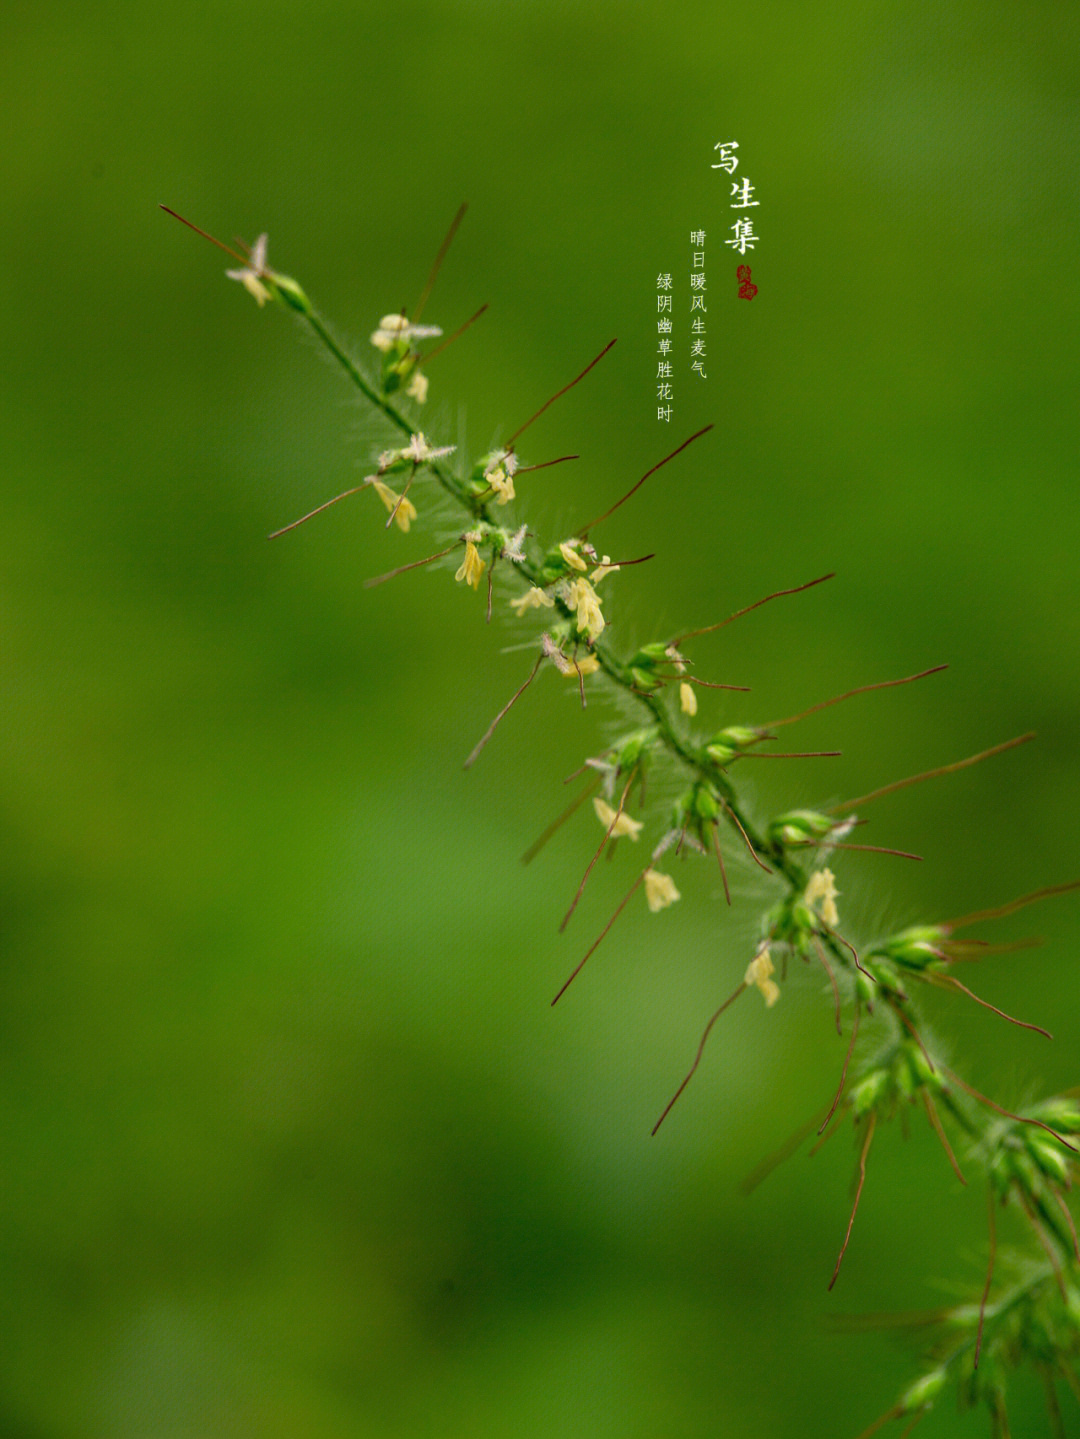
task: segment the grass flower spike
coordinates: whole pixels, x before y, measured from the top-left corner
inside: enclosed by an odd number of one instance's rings
[[[376,473],[274,533],[275,538],[370,485],[404,533],[418,517],[408,491],[419,473],[457,517],[436,550],[366,582],[374,585],[426,565],[452,566],[465,545],[454,579],[478,591],[486,574],[488,620],[498,565],[532,665],[464,763],[471,767],[511,708],[536,702],[533,682],[546,660],[575,683],[584,707],[587,678],[634,717],[567,780],[586,779],[524,857],[528,861],[590,800],[603,832],[561,925],[565,929],[602,855],[611,858],[617,840],[653,835],[650,857],[555,997],[559,1000],[641,887],[653,914],[681,899],[674,878],[657,863],[717,864],[729,906],[730,842],[762,899],[761,940],[745,971],[736,949],[738,931],[721,927],[714,1004],[691,1066],[651,1132],[656,1133],[700,1065],[713,1027],[748,989],[756,989],[770,1010],[781,995],[777,979],[794,984],[807,972],[828,977],[835,1028],[848,1042],[831,1105],[801,1131],[829,1137],[846,1117],[854,1123],[858,1167],[855,1203],[829,1288],[841,1273],[876,1128],[920,1107],[960,1183],[967,1183],[947,1132],[960,1141],[965,1170],[980,1167],[990,1196],[989,1269],[972,1303],[949,1311],[922,1377],[862,1437],[895,1420],[912,1427],[948,1385],[962,1404],[986,1406],[996,1439],[1009,1435],[1005,1384],[1025,1364],[1043,1380],[1054,1439],[1066,1433],[1054,1386],[1064,1380],[1080,1398],[1080,1242],[1071,1208],[1080,1174],[1080,1108],[1071,1095],[1052,1097],[1019,1114],[1007,1109],[948,1068],[916,1005],[928,985],[959,993],[1026,1030],[1049,1033],[980,999],[953,971],[1038,942],[966,938],[959,932],[1080,886],[1080,880],[1059,882],[946,922],[928,923],[917,914],[886,938],[840,934],[835,866],[910,854],[884,845],[851,843],[856,810],[906,787],[964,770],[1029,741],[1030,733],[826,808],[781,806],[758,819],[743,790],[742,778],[756,760],[817,761],[840,751],[775,748],[776,730],[858,696],[921,680],[946,666],[847,689],[769,724],[753,713],[709,718],[704,739],[686,733],[715,690],[748,692],[745,687],[701,677],[685,647],[781,597],[805,593],[833,575],[801,581],[677,634],[618,651],[596,587],[609,573],[654,557],[615,560],[595,550],[592,534],[662,468],[713,427],[707,425],[647,469],[620,497],[561,542],[543,541],[526,522],[513,530],[498,517],[516,495],[515,476],[578,457],[570,454],[521,467],[514,446],[563,394],[584,379],[615,341],[512,432],[503,447],[461,463],[454,446],[433,446],[396,405],[400,394],[424,404],[429,381],[418,369],[444,347],[420,355],[413,345],[443,332],[417,322],[465,207],[461,207],[412,316],[385,314],[369,340],[381,357],[374,377],[349,354],[294,281],[266,268],[266,234],[243,254],[198,230],[241,265],[228,271],[261,306],[273,299],[294,309],[386,428]],[[993,1292],[997,1208],[1012,1204],[1037,1253],[1011,1287]],[[532,610],[544,610],[544,631],[527,633]],[[401,474],[400,494],[385,480]]]

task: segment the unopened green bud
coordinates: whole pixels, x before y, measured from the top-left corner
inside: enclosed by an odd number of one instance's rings
[[[723,767],[758,742],[761,737],[759,731],[743,726],[732,726],[726,728],[713,737],[706,747],[706,754],[718,765]]]
[[[871,1006],[880,993],[879,986],[875,983],[871,973],[867,974],[860,970],[855,973],[855,988],[857,997],[861,1002]]]
[[[705,752],[709,759],[721,768],[732,762],[738,755],[739,751],[731,745],[722,741],[713,741],[706,745]]]
[[[942,958],[942,946],[948,937],[948,932],[939,926],[924,925],[911,927],[884,941],[875,952],[884,953],[904,967],[923,972],[929,965]]]
[[[688,820],[693,815],[695,798],[693,790],[686,790],[676,800],[673,805],[671,827],[677,830],[684,828]]]
[[[828,837],[834,828],[833,821],[826,815],[808,810],[795,810],[779,816],[770,823],[768,830],[770,838],[777,847],[788,848],[818,844]]]
[[[1010,1151],[999,1150],[991,1159],[988,1166],[988,1176],[994,1192],[999,1198],[1004,1198],[1013,1179],[1013,1155]]]
[[[298,283],[290,277],[274,272],[268,272],[265,278],[271,282],[276,292],[287,305],[302,314],[309,315],[313,312],[308,298]]]
[[[1016,1150],[1010,1154],[1012,1177],[1019,1187],[1029,1194],[1035,1194],[1041,1190],[1042,1184],[1039,1170],[1029,1152]]]
[[[797,933],[812,933],[818,928],[818,918],[812,909],[801,898],[794,901],[790,909],[792,929]]]
[[[700,784],[696,787],[694,794],[694,808],[697,815],[703,821],[715,822],[719,818],[721,806],[716,792],[706,785]]]
[[[855,1116],[860,1118],[874,1110],[886,1097],[891,1089],[892,1077],[888,1070],[876,1069],[855,1085],[851,1092],[851,1103]]]
[[[794,899],[789,896],[774,908],[766,918],[766,934],[774,942],[792,944],[799,933],[799,929],[793,917]]]
[[[905,1099],[912,1099],[921,1087],[920,1081],[908,1056],[905,1056],[903,1061],[897,1063],[894,1067],[894,1077],[898,1091]]]
[[[640,648],[632,659],[631,664],[647,668],[670,660],[668,653],[668,646],[663,642],[650,642]]]
[[[782,901],[766,913],[763,924],[766,935],[778,935],[787,922],[787,916],[788,910],[787,901]]]
[[[1025,1135],[1027,1149],[1038,1169],[1055,1183],[1064,1184],[1069,1183],[1069,1166],[1061,1147],[1049,1136],[1042,1134]]]
[[[1065,1134],[1080,1134],[1080,1105],[1063,1097],[1055,1097],[1029,1111],[1032,1117],[1036,1117],[1053,1129]]]
[[[651,758],[651,749],[656,743],[658,735],[656,730],[642,730],[626,738],[616,749],[618,767],[624,771],[643,765]]]
[[[630,665],[630,674],[634,684],[637,689],[646,693],[650,693],[656,690],[660,683],[652,673],[635,665]]]
[[[759,731],[745,726],[730,726],[721,731],[716,737],[717,741],[731,744],[737,751],[744,751],[760,741],[761,735]]]
[[[937,1076],[928,1057],[917,1044],[912,1041],[905,1045],[905,1062],[898,1077],[898,1081],[908,1097],[920,1090],[929,1087],[938,1088]]]
[[[876,987],[872,992],[879,997],[883,994],[895,996],[902,999],[906,997],[902,988],[898,971],[886,960],[876,955],[872,960],[864,958],[863,965],[876,983]]]
[[[911,1414],[929,1407],[942,1391],[947,1381],[947,1372],[942,1367],[919,1378],[906,1390],[899,1403],[901,1414]]]

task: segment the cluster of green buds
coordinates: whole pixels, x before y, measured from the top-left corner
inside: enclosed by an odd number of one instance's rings
[[[822,890],[820,903],[815,903],[816,893],[822,883],[814,884],[815,875],[807,891],[787,895],[765,915],[764,930],[770,943],[787,946],[791,953],[806,962],[812,958],[820,936],[827,935],[835,918],[835,889],[828,885]],[[826,870],[819,873],[832,881],[831,871]]]
[[[909,1004],[909,997],[902,985],[900,974],[895,965],[884,959],[870,954],[863,954],[861,965],[855,977],[855,994],[858,1002],[865,1005],[868,1011],[873,1015],[876,1001],[881,1000],[897,1011]]]
[[[946,934],[940,926],[923,925],[911,927],[875,945],[863,952],[860,969],[856,976],[856,996],[873,1014],[875,1000],[882,1000],[898,1011],[909,1003],[909,997],[904,988],[904,975],[925,980],[932,974],[939,973],[949,957],[940,945]]]
[[[933,1065],[922,1046],[912,1037],[905,1036],[895,1042],[886,1055],[849,1088],[847,1103],[856,1122],[875,1112],[879,1118],[890,1118],[901,1103],[916,1101],[924,1091],[935,1097],[947,1092],[941,1074]]]
[[[672,830],[699,852],[707,852],[715,847],[718,828],[724,802],[722,794],[714,783],[701,779],[681,794],[674,803],[670,823]]]
[[[1074,1280],[1044,1267],[1018,1284],[991,1305],[966,1306],[949,1314],[954,1331],[960,1331],[951,1341],[952,1355],[945,1363],[959,1361],[957,1378],[961,1404],[969,1408],[982,1404],[990,1413],[995,1439],[1008,1439],[1007,1391],[1011,1375],[1030,1365],[1043,1384],[1050,1427],[1046,1433],[1063,1437],[1066,1432],[1054,1383],[1063,1378],[1080,1400],[1076,1368],[1080,1355],[1080,1290]]]
[[[1080,1359],[1080,1290],[1076,1277],[1080,1245],[1063,1192],[1071,1186],[1077,1163],[1077,1147],[1065,1136],[1080,1137],[1080,1104],[1068,1097],[1055,1097],[1030,1109],[1026,1115],[1010,1115],[993,1105],[1006,1119],[988,1132],[983,1144],[990,1181],[990,1263],[980,1303],[953,1307],[940,1316],[941,1333],[932,1351],[937,1364],[907,1389],[899,1402],[858,1437],[866,1439],[891,1420],[922,1416],[949,1381],[956,1386],[962,1406],[984,1405],[990,1412],[995,1437],[1008,1439],[1007,1386],[1010,1375],[1027,1364],[1033,1365],[1043,1382],[1053,1435],[1065,1434],[1054,1383],[1063,1378],[1080,1400],[1077,1364]],[[988,1302],[996,1254],[995,1202],[1004,1205],[1015,1198],[1045,1249],[1050,1265],[1028,1270],[1023,1280],[992,1303]],[[931,1090],[957,1115],[950,1096],[924,1058],[908,1045],[903,1068],[894,1062],[888,1075],[880,1065],[851,1091],[850,1101],[857,1114],[874,1117],[882,1106],[920,1088],[933,1122]]]
[[[746,726],[729,726],[714,736],[704,747],[704,754],[717,769],[724,769],[735,760],[748,753],[758,744],[769,737],[764,731]]]
[[[988,1169],[992,1191],[1003,1205],[1014,1197],[1033,1224],[1056,1242],[1064,1255],[1080,1262],[1080,1247],[1062,1192],[1070,1189],[1080,1156],[1076,1144],[1064,1136],[1080,1136],[1080,1105],[1066,1098],[1054,1098],[1029,1111],[1026,1123],[1011,1119],[996,1127],[987,1140],[990,1153]]]
[[[966,1122],[939,1072],[912,1026],[910,1033],[894,1041],[890,1047],[848,1090],[843,1106],[851,1113],[861,1138],[858,1181],[851,1215],[829,1287],[833,1287],[839,1274],[860,1200],[866,1171],[866,1161],[878,1121],[891,1119],[903,1104],[911,1104],[921,1099],[931,1126],[960,1182],[966,1183],[944,1130],[935,1103],[936,1098],[958,1120]],[[825,1132],[838,1108],[844,1085],[843,1076],[836,1097],[819,1131]]]
[[[657,641],[642,645],[628,661],[628,669],[635,688],[641,694],[653,694],[684,672],[684,663],[677,649],[669,642]]]
[[[710,688],[740,690],[746,687],[709,682],[688,676],[689,662],[679,649],[676,641],[654,641],[641,646],[627,662],[627,672],[634,692],[643,696],[653,695],[677,680],[680,711],[691,718],[697,714],[698,704],[695,686],[700,685]]]
[[[909,1419],[916,1423],[950,1385],[955,1388],[961,1408],[987,1407],[996,1439],[1008,1439],[1007,1391],[1010,1377],[1026,1365],[1032,1365],[1043,1383],[1051,1426],[1047,1433],[1063,1437],[1065,1430],[1054,1382],[1063,1378],[1080,1398],[1075,1370],[1080,1354],[1080,1291],[1075,1282],[1044,1266],[1026,1274],[994,1303],[958,1305],[928,1319],[937,1332],[929,1347],[932,1366],[905,1390],[896,1405],[862,1432],[858,1439],[868,1439],[888,1422]]]
[[[916,925],[908,928],[876,944],[866,952],[864,959],[868,966],[878,960],[891,971],[901,970],[920,975],[948,963],[949,955],[945,947],[949,933],[942,925]]]
[[[922,981],[958,991],[1019,1027],[1032,1030],[1049,1038],[1049,1032],[1040,1026],[1016,1018],[983,999],[948,970],[957,960],[974,958],[993,951],[991,946],[953,939],[952,934],[959,922],[945,924],[912,926],[872,947],[863,957],[863,969],[877,984],[880,993],[907,1001],[901,986],[901,975],[912,976]],[[1008,949],[1018,946],[1007,944],[995,948]],[[865,994],[868,1004],[872,1002],[871,996]]]

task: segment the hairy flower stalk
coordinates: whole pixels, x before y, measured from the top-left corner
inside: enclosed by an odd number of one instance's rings
[[[1080,1103],[1056,1096],[1015,1115],[956,1075],[924,1040],[921,1016],[912,997],[917,984],[949,988],[1020,1027],[1051,1037],[1040,1025],[1014,1018],[977,995],[953,968],[1031,943],[956,937],[958,933],[1080,885],[1072,880],[951,921],[915,925],[857,950],[845,932],[834,866],[842,850],[917,857],[904,851],[850,842],[858,809],[901,788],[958,771],[1031,740],[1028,734],[824,810],[794,809],[756,826],[738,792],[738,764],[747,759],[836,757],[838,750],[776,751],[775,730],[856,696],[928,678],[945,666],[848,690],[769,724],[732,725],[703,739],[687,729],[698,717],[698,688],[746,689],[697,677],[684,646],[781,597],[800,594],[834,577],[827,574],[765,596],[713,623],[649,643],[623,658],[607,643],[614,573],[644,560],[613,560],[593,545],[594,532],[657,472],[712,428],[701,429],[653,465],[616,501],[570,536],[545,547],[505,513],[527,493],[529,473],[573,456],[522,465],[516,443],[556,400],[584,379],[615,341],[611,341],[575,378],[538,407],[501,448],[465,466],[447,463],[454,447],[430,443],[399,403],[424,404],[431,383],[424,367],[441,350],[420,348],[443,331],[419,321],[465,207],[460,208],[414,311],[383,314],[369,337],[379,373],[369,375],[338,341],[296,281],[267,267],[267,236],[237,250],[197,230],[239,263],[228,272],[264,309],[270,301],[289,309],[317,337],[367,403],[405,440],[379,454],[377,472],[274,533],[281,534],[364,488],[373,489],[401,533],[424,518],[423,486],[437,485],[461,511],[461,529],[452,545],[367,581],[371,585],[445,559],[463,590],[486,588],[486,616],[492,617],[494,566],[519,590],[508,602],[515,621],[532,627],[533,667],[464,762],[471,766],[508,712],[548,667],[577,685],[581,700],[600,677],[636,704],[642,724],[585,764],[591,779],[523,857],[527,862],[589,800],[604,831],[561,924],[567,926],[601,854],[623,840],[636,845],[654,818],[628,809],[642,804],[648,772],[661,758],[680,772],[685,786],[628,892],[556,995],[561,998],[640,887],[654,916],[681,899],[663,856],[716,858],[728,904],[732,902],[719,831],[729,830],[777,892],[754,946],[738,960],[744,975],[708,1020],[689,1070],[652,1128],[654,1136],[702,1063],[707,1041],[722,1015],[747,991],[756,990],[771,1015],[795,959],[825,971],[836,1030],[851,1030],[833,1101],[751,1177],[754,1184],[816,1129],[818,1148],[849,1117],[856,1137],[857,1192],[828,1287],[835,1285],[851,1242],[877,1128],[912,1107],[920,1109],[960,1183],[977,1166],[985,1175],[990,1199],[989,1264],[977,1302],[945,1312],[922,1374],[862,1438],[896,1420],[910,1430],[949,1386],[964,1404],[985,1405],[995,1434],[1008,1434],[1007,1391],[1010,1373],[1029,1362],[1043,1381],[1052,1433],[1064,1433],[1056,1386],[1063,1383],[1080,1399],[1080,1245],[1069,1202],[1080,1159]],[[1031,1231],[1040,1260],[995,1293],[996,1208],[1013,1204]],[[962,1169],[948,1130],[965,1144]]]

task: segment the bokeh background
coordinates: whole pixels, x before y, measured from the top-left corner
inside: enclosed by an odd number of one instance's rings
[[[460,201],[471,205],[425,317],[450,331],[486,300],[484,321],[433,365],[424,431],[475,456],[506,435],[616,334],[613,353],[521,441],[526,464],[573,451],[580,461],[523,478],[520,516],[552,538],[599,511],[694,428],[716,426],[606,525],[604,547],[657,559],[606,582],[620,647],[712,621],[774,589],[835,569],[837,579],[698,643],[702,674],[752,686],[751,697],[705,692],[698,730],[785,715],[830,694],[946,661],[952,668],[918,686],[862,697],[786,733],[844,758],[755,768],[746,777],[755,815],[856,794],[1035,728],[1038,742],[975,770],[879,802],[865,838],[921,852],[924,863],[851,855],[837,865],[846,930],[863,942],[911,920],[945,918],[1078,874],[1080,666],[1076,442],[1078,13],[1051,3],[656,5],[196,0],[182,7],[9,1],[2,20],[4,753],[3,1247],[3,1433],[19,1439],[492,1436],[851,1436],[891,1403],[917,1361],[895,1334],[837,1328],[833,1315],[921,1309],[978,1293],[985,1260],[985,1196],[959,1188],[925,1123],[880,1135],[841,1284],[824,1292],[847,1216],[855,1152],[848,1129],[812,1160],[800,1152],[748,1200],[736,1182],[833,1093],[843,1052],[820,975],[799,971],[770,1013],[752,995],[726,1017],[693,1084],[655,1141],[648,1130],[691,1059],[703,1022],[742,974],[769,883],[731,852],[736,907],[726,912],[706,866],[679,867],[683,903],[656,917],[633,905],[555,1011],[548,1001],[637,873],[626,846],[597,875],[566,935],[555,927],[599,834],[585,810],[529,869],[517,857],[567,800],[561,778],[619,733],[627,712],[598,692],[586,711],[546,672],[467,775],[460,761],[526,672],[528,627],[482,622],[482,600],[436,567],[366,591],[362,579],[433,550],[451,522],[428,488],[407,538],[365,494],[269,546],[265,534],[368,473],[387,436],[290,318],[222,280],[225,258],[158,211],[165,201],[226,238],[270,232],[270,263],[296,275],[361,357],[379,315],[413,303]],[[977,978],[988,999],[1054,1029],[1053,1045],[944,994],[930,1024],[971,1080],[1008,1105],[1080,1080],[1079,904],[1065,898],[990,933],[1046,935],[1046,949],[990,960]],[[673,271],[685,311],[691,228],[708,233],[709,365],[705,382],[678,377],[671,425],[655,420],[655,276]],[[732,138],[756,188],[755,301],[737,301],[725,173],[711,170],[715,142]],[[1043,1433],[1040,1393],[1019,1389],[1014,1432]],[[984,1419],[943,1412],[919,1433],[978,1435]],[[650,817],[659,824],[676,779],[659,776]]]

